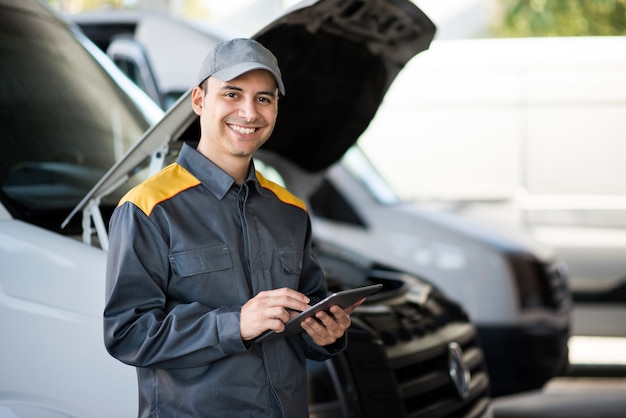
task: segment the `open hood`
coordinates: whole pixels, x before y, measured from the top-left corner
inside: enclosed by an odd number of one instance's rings
[[[428,48],[434,36],[435,26],[423,12],[408,0],[323,0],[301,2],[253,36],[272,51],[279,60],[287,95],[280,100],[278,121],[272,136],[263,148],[278,154],[307,171],[318,172],[338,161],[349,147],[355,143],[371,121],[396,75],[413,56]],[[163,119],[148,130],[143,136],[105,175],[71,213],[65,223],[94,198],[98,199],[124,180],[136,167],[159,150],[166,150],[168,143],[184,140],[183,135],[198,117],[192,111],[189,90],[169,110]]]
[[[277,20],[253,37],[271,50],[277,56],[286,88],[286,96],[280,99],[278,121],[270,140],[264,145],[264,149],[274,151],[308,171],[320,171],[338,161],[348,148],[354,144],[370,123],[396,75],[413,56],[429,47],[435,32],[433,23],[412,2],[401,0],[372,0],[368,1],[321,1],[312,6],[296,10]]]

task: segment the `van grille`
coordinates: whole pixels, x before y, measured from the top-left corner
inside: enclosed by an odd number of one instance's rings
[[[489,380],[482,350],[478,341],[476,331],[459,306],[445,298],[439,293],[430,288],[428,295],[419,303],[400,296],[381,304],[367,305],[352,314],[353,325],[348,332],[349,344],[342,357],[352,379],[347,386],[352,389],[362,417],[378,417],[387,416],[396,418],[409,417],[477,417],[483,414],[489,403]],[[450,354],[449,344],[456,342],[462,350],[462,359],[470,372],[469,391],[462,397],[450,376],[449,358]]]

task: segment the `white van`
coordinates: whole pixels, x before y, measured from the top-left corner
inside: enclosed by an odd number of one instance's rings
[[[626,152],[626,37],[551,38],[450,40],[434,41],[430,49],[412,60],[395,81],[377,115],[359,142],[403,197],[444,204],[457,213],[474,217],[500,229],[520,228],[537,240],[553,248],[568,265],[571,287],[577,296],[591,295],[606,300],[624,295],[626,280],[626,172],[623,165]]]
[[[106,251],[106,224],[121,195],[165,160],[162,146],[171,137],[178,142],[181,122],[194,122],[188,97],[167,119],[153,101],[128,80],[98,48],[55,16],[40,0],[0,0],[0,247],[0,418],[113,418],[137,416],[138,401],[136,371],[111,357],[104,348],[102,329]],[[489,375],[477,330],[462,308],[431,284],[392,266],[384,266],[342,247],[331,252],[316,248],[330,291],[373,283],[383,284],[383,289],[353,313],[347,350],[325,362],[306,362],[309,375],[309,410],[311,418],[382,417],[481,416],[489,407]],[[342,44],[351,25],[374,27],[371,18],[387,12],[390,18],[411,19],[419,29],[403,40],[413,54],[419,52],[419,40],[430,41],[434,30],[428,18],[406,0],[357,2],[370,12],[350,18],[331,0],[325,0],[309,4],[310,15],[299,13],[282,17],[292,35],[302,35],[301,41],[313,41],[318,32],[306,30],[307,24],[319,29],[333,26],[333,43]],[[103,197],[84,207],[84,217],[74,216],[61,228],[68,215],[101,178],[110,180],[116,175]],[[353,37],[345,46],[356,45]]]

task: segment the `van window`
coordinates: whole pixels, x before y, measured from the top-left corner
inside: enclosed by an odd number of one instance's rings
[[[7,13],[0,16],[0,199],[15,218],[56,230],[64,218],[100,178],[149,126],[149,122],[129,97],[81,45],[70,30],[61,26],[61,22],[43,18],[34,14]]]

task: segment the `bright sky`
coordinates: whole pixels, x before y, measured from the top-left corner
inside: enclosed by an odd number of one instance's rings
[[[489,17],[490,6],[496,0],[413,0],[435,23],[438,27],[437,38],[447,38],[471,37],[476,33],[481,31]],[[205,22],[231,28],[244,34],[255,33],[261,23],[270,21],[283,10],[296,4],[300,0],[199,0],[200,5],[210,11],[211,15],[210,20],[202,20]],[[179,4],[185,4],[181,0]]]

